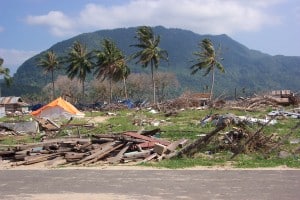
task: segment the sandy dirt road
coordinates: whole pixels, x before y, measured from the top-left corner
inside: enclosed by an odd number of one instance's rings
[[[237,200],[244,199],[255,200],[260,199],[269,200],[298,200],[300,196],[300,170],[157,170],[143,170],[95,169],[66,169],[44,170],[0,170],[0,195],[1,199],[10,200],[15,200],[19,199],[28,200],[68,199],[77,200],[82,199],[133,200],[145,199],[146,200],[203,199],[224,199]]]

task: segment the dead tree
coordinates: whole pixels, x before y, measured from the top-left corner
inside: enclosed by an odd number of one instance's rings
[[[260,134],[261,132],[265,127],[266,126],[277,116],[275,115],[271,117],[266,123],[262,125],[260,129],[255,132],[245,143],[245,144],[240,147],[237,151],[238,152],[236,152],[232,155],[230,159],[233,159],[234,158],[239,154],[245,150],[245,148],[247,145],[248,144],[253,140],[257,137],[256,136]]]
[[[224,130],[231,122],[232,121],[228,118],[223,118],[219,120],[219,121],[216,128],[205,136],[196,140],[190,144],[186,146],[179,151],[168,155],[166,158],[179,157],[183,157],[183,155],[185,155],[189,157],[191,157],[202,149],[206,147],[206,146],[210,141],[212,137],[216,135],[219,131]]]

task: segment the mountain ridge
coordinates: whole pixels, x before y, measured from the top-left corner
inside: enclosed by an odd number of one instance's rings
[[[167,50],[169,54],[169,63],[162,62],[158,70],[174,72],[178,78],[183,90],[202,91],[204,85],[210,85],[210,76],[204,77],[200,73],[191,77],[189,68],[192,64],[193,56],[193,52],[199,51],[198,44],[203,38],[210,38],[216,47],[221,46],[221,57],[225,59],[221,62],[225,67],[226,74],[216,74],[216,88],[218,93],[232,91],[236,88],[245,89],[250,93],[267,90],[276,89],[284,89],[299,90],[300,80],[291,77],[300,77],[300,57],[279,55],[273,56],[256,50],[250,49],[244,45],[234,40],[225,34],[217,35],[212,35],[208,34],[202,35],[195,33],[191,31],[177,28],[166,28],[162,26],[155,26],[152,30],[161,37],[160,47]],[[21,93],[13,86],[12,90],[19,95],[23,93],[32,91],[36,92],[46,84],[50,82],[50,77],[43,74],[42,69],[36,67],[38,58],[46,51],[51,50],[55,51],[60,56],[64,56],[75,40],[85,43],[89,50],[99,49],[101,39],[105,38],[109,38],[116,42],[117,46],[123,51],[126,56],[131,55],[136,49],[129,46],[138,42],[134,38],[137,27],[131,27],[129,28],[121,28],[106,30],[100,30],[89,33],[83,33],[53,45],[48,49],[26,60],[18,69],[14,76],[15,86],[26,86],[33,89],[22,89]],[[131,63],[130,64],[133,72],[139,72],[142,68]],[[6,89],[2,93],[10,93]]]

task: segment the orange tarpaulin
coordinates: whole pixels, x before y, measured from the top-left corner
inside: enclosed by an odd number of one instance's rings
[[[85,115],[78,110],[70,103],[64,100],[60,97],[56,99],[48,104],[37,110],[32,112],[31,114],[34,116],[40,116],[47,113],[48,114],[50,113],[54,115],[59,115],[63,113],[70,115],[75,115],[73,116],[80,115]],[[59,112],[61,113],[58,113]]]

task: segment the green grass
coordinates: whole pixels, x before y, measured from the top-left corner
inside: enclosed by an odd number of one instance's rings
[[[155,162],[143,164],[145,166],[147,166],[161,168],[177,169],[184,168],[190,168],[198,166],[206,166],[210,167],[215,166],[223,166],[226,164],[226,160],[222,158],[177,158],[173,159],[169,159],[163,160],[160,162]]]
[[[286,158],[279,158],[276,156],[266,159],[263,156],[259,155],[251,155],[253,156],[245,155],[239,155],[235,161],[234,167],[241,168],[251,168],[266,167],[270,167],[285,166],[293,168],[300,168],[300,157],[298,156],[291,155],[290,157]]]
[[[159,128],[148,123],[142,126],[137,126],[133,125],[134,120],[155,121],[153,120],[161,121],[159,127],[162,131],[159,135],[161,137],[170,140],[177,140],[183,138],[185,138],[193,140],[198,138],[199,134],[208,133],[216,127],[210,123],[203,126],[200,125],[200,120],[209,114],[221,114],[231,113],[240,116],[250,116],[260,118],[264,118],[267,112],[251,112],[224,110],[191,110],[187,109],[179,112],[177,116],[165,117],[164,113],[152,114],[147,111],[135,111],[129,110],[117,112],[117,116],[113,117],[99,127],[98,129],[101,133],[116,132],[122,132],[130,130],[140,130],[141,128],[148,130]],[[224,151],[220,153],[214,154],[209,157],[203,156],[195,158],[185,158],[164,160],[160,162],[153,162],[142,165],[148,166],[152,166],[160,168],[168,168],[172,169],[193,167],[198,166],[223,166],[229,163],[234,167],[241,168],[271,167],[282,166],[282,165],[290,167],[300,168],[300,162],[298,157],[293,157],[281,159],[276,156],[266,159],[261,156],[254,154],[250,155],[240,154],[233,160],[229,160],[232,153]],[[274,134],[282,138],[285,135],[289,133],[292,127],[294,127],[299,120],[295,119],[287,118],[279,120],[277,124],[265,127],[262,132],[262,133],[267,135]],[[295,148],[295,145],[290,144],[289,141],[284,141],[284,149],[291,150]],[[248,131],[254,132],[258,130],[261,125],[255,125],[247,126]],[[213,142],[202,151],[209,150],[213,152],[215,147]],[[298,138],[300,137],[300,130],[295,130],[291,137]],[[224,131],[232,129],[231,126]]]
[[[59,133],[57,137],[65,136],[71,134],[75,136],[79,130],[81,135],[94,134],[120,133],[126,131],[151,130],[157,128],[162,130],[158,137],[167,139],[171,141],[186,138],[192,140],[199,138],[199,135],[208,133],[216,128],[213,124],[209,123],[202,127],[199,121],[207,115],[212,114],[218,114],[222,115],[227,113],[231,113],[240,116],[248,116],[260,118],[264,118],[270,110],[259,112],[249,112],[220,109],[204,110],[197,110],[187,109],[183,111],[179,111],[177,116],[165,117],[164,113],[153,114],[146,110],[127,110],[115,111],[116,115],[109,118],[106,122],[97,124],[93,129],[81,127],[71,128],[67,128]],[[160,162],[153,162],[142,164],[146,166],[152,166],[162,168],[168,168],[172,169],[193,167],[198,166],[227,166],[229,162],[231,166],[238,168],[274,167],[279,166],[284,166],[300,168],[300,160],[299,155],[294,155],[288,158],[280,159],[276,154],[278,152],[272,152],[266,160],[260,153],[247,154],[240,154],[230,161],[231,151],[219,151],[216,147],[217,143],[212,142],[195,158],[186,158],[163,160]],[[278,124],[267,126],[263,129],[262,134],[269,135],[273,134],[278,136],[279,139],[283,139],[299,121],[299,119],[286,118],[277,120]],[[0,144],[12,145],[16,144],[33,142],[39,140],[29,136],[25,136],[22,138],[12,137],[2,138]],[[291,152],[300,144],[290,144],[289,139],[300,138],[300,129],[293,132],[288,140],[283,140],[281,149]],[[90,117],[105,116],[105,112],[87,112],[85,117]],[[75,119],[70,123],[84,124],[90,122],[86,119]],[[261,127],[258,125],[247,126],[248,131],[254,132]],[[211,155],[202,154],[206,151],[211,151],[215,153]],[[158,121],[160,126],[154,126],[153,121]],[[224,132],[233,128],[230,125]],[[216,141],[216,136],[212,141]]]
[[[40,141],[40,138],[38,137],[34,137],[27,135],[23,135],[21,136],[8,136],[4,138],[1,138],[0,143],[0,144],[12,146],[12,145],[23,144],[38,142]]]

